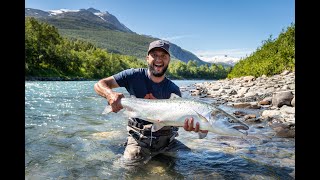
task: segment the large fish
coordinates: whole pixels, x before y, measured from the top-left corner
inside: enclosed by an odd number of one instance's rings
[[[194,124],[199,121],[200,130],[204,130],[221,135],[236,136],[240,136],[247,135],[248,126],[223,110],[208,103],[192,99],[181,98],[173,93],[169,99],[149,99],[135,98],[129,97],[121,98],[121,105],[123,106],[125,114],[130,117],[139,118],[153,123],[152,127],[152,131],[154,132],[160,129],[164,126],[168,126],[183,127],[186,118],[194,117]],[[107,105],[102,114],[106,114],[111,112],[111,106]]]

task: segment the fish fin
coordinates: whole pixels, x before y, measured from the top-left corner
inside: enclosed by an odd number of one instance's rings
[[[205,133],[199,132],[198,131],[199,139],[202,139],[206,137],[208,133]]]
[[[171,93],[169,100],[170,99],[181,98],[181,97],[174,93]]]
[[[152,126],[151,130],[152,132],[156,132],[157,131],[163,127],[165,126],[161,124],[154,123]]]
[[[199,113],[195,111],[199,117],[199,119],[205,123],[209,123],[208,118],[205,117],[208,117],[209,114],[207,112],[206,116],[204,116]],[[207,133],[198,132],[199,138],[200,139],[202,139],[206,137],[207,135]],[[201,130],[201,127],[200,128]]]
[[[107,105],[102,113],[103,114],[107,114],[113,111],[112,110],[112,109],[110,105]]]
[[[194,109],[194,112],[198,115],[200,120],[204,122],[208,122],[208,119],[207,118],[196,111]]]

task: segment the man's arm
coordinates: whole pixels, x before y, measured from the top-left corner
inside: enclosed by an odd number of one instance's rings
[[[112,91],[112,88],[115,88],[120,87],[116,81],[113,77],[114,76],[111,76],[100,80],[94,85],[94,89],[98,95],[99,95],[107,99],[109,104],[110,106],[111,104],[112,110],[113,112],[117,112],[121,110],[123,108],[120,102],[120,99],[125,96],[121,93],[116,92]]]

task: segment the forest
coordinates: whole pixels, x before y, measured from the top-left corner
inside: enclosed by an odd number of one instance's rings
[[[98,79],[106,77],[128,68],[134,68],[147,67],[146,61],[137,57],[110,52],[106,49],[98,48],[94,43],[75,38],[69,38],[61,35],[56,27],[47,23],[38,21],[32,17],[25,17],[25,77],[59,77],[68,79],[73,78]],[[239,77],[247,75],[260,76],[264,74],[268,76],[280,73],[284,70],[294,71],[295,63],[295,27],[292,23],[287,29],[283,29],[278,38],[272,39],[272,37],[262,42],[261,46],[249,56],[242,59],[232,67],[225,67],[221,65],[214,64],[208,65],[209,64],[197,65],[196,61],[191,60],[186,63],[176,59],[172,59],[167,72],[167,76],[172,79],[219,79]]]

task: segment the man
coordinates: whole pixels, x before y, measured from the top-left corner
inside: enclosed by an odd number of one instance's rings
[[[114,88],[121,87],[125,87],[128,92],[138,98],[155,99],[168,99],[171,93],[174,93],[181,97],[181,92],[178,86],[164,76],[170,62],[169,43],[163,40],[157,40],[150,43],[146,58],[148,68],[127,69],[112,76],[99,80],[94,86],[95,91],[101,96],[105,97],[112,108],[112,112],[118,112],[123,108],[119,100],[125,96],[122,94],[111,90]],[[127,129],[129,134],[125,151],[123,157],[129,162],[134,164],[142,161],[146,163],[149,160],[155,155],[169,151],[183,144],[174,138],[178,135],[178,128],[174,127],[166,126],[155,132],[151,132],[152,123],[138,118],[129,118]],[[184,129],[187,131],[191,131],[198,132],[201,138],[205,137],[208,131],[200,131],[198,123],[194,126],[192,117],[191,119],[186,118],[184,125]]]

